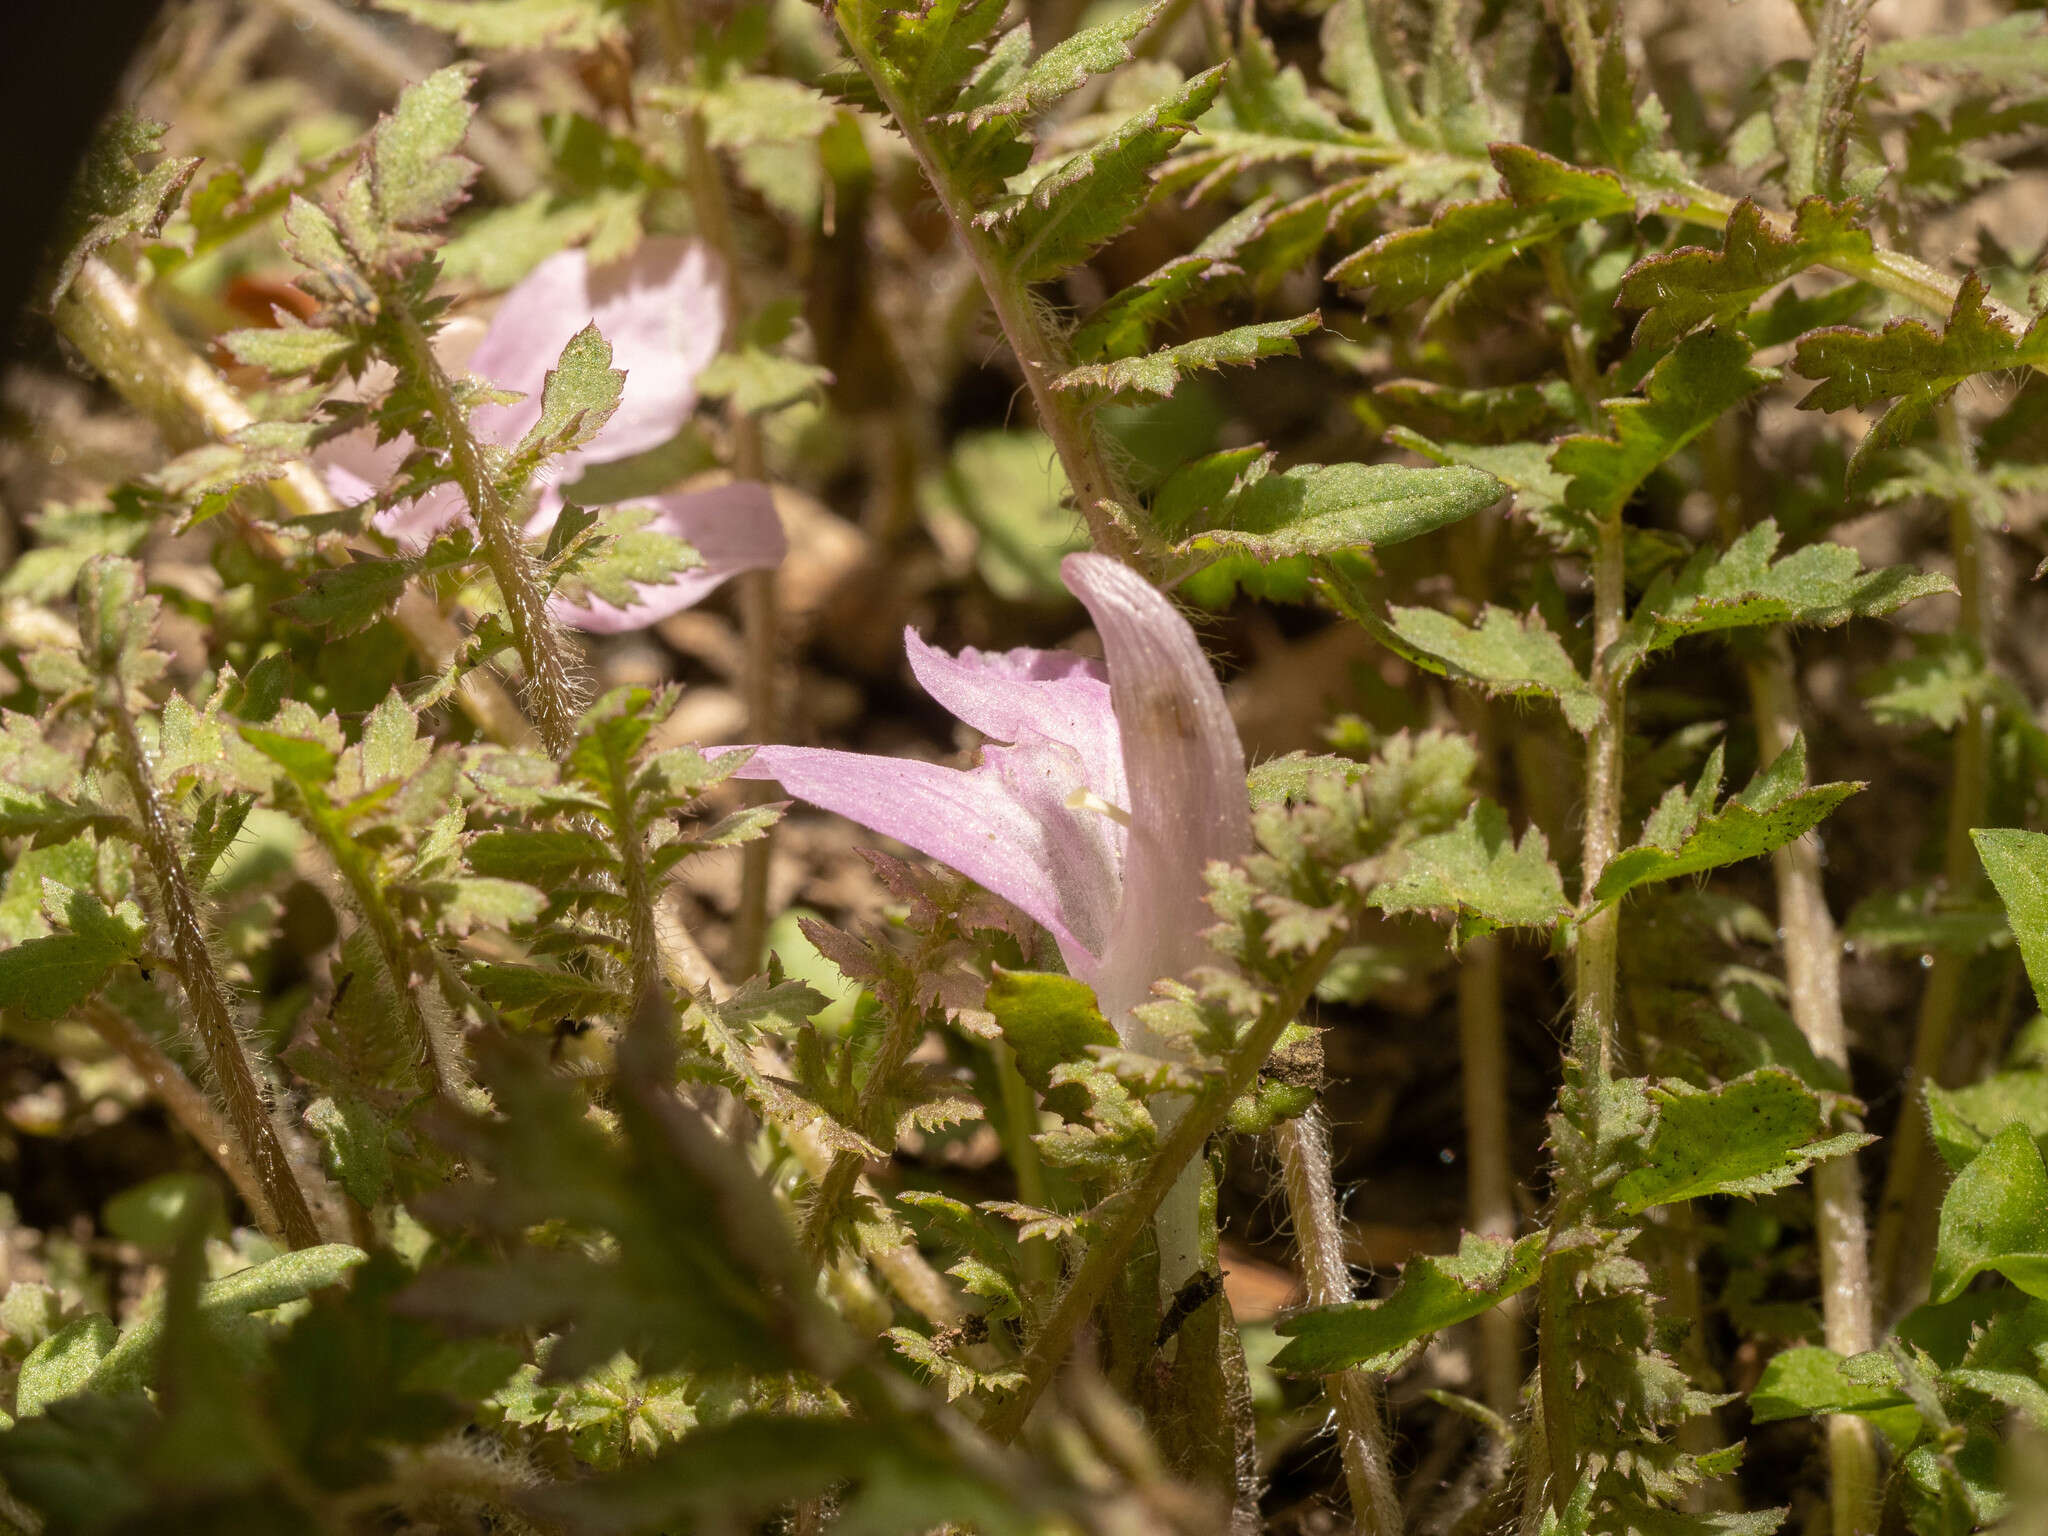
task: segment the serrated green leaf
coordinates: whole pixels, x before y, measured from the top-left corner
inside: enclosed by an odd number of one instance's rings
[[[306,590],[274,604],[276,611],[308,627],[327,628],[337,639],[357,633],[389,614],[403,594],[412,568],[407,560],[358,557],[346,565],[315,570],[306,579]]]
[[[24,941],[0,952],[0,1006],[20,1008],[27,1018],[39,1021],[60,1018],[98,991],[116,967],[130,962],[143,952],[149,934],[139,908],[127,901],[112,911],[89,892],[74,891],[63,894],[63,915],[70,931]]]
[[[1298,354],[1296,338],[1317,330],[1322,324],[1319,310],[1294,319],[1243,326],[1161,350],[1108,363],[1084,365],[1070,370],[1055,380],[1053,387],[1064,391],[1104,394],[1137,393],[1171,397],[1182,377],[1198,369],[1219,370],[1226,365],[1249,365],[1264,357]]]
[[[1801,340],[1791,365],[1796,373],[1818,382],[1799,402],[1800,409],[1829,411],[1866,408],[1886,398],[1894,401],[1870,429],[1850,459],[1847,479],[1853,488],[1868,476],[1878,453],[1901,444],[1962,382],[1977,375],[2048,363],[2048,327],[2038,317],[2019,335],[1992,306],[1985,282],[1973,271],[1962,280],[1945,329],[1938,333],[1918,319],[1895,320],[1877,334],[1845,327],[1814,332]]]
[[[2036,87],[2048,67],[2048,33],[2037,14],[2022,11],[1981,25],[1948,34],[1930,33],[1893,39],[1870,49],[1866,66],[1871,77],[1916,71],[1968,75],[1994,85]]]
[[[1772,1357],[1748,1398],[1753,1422],[1763,1423],[1826,1413],[1872,1413],[1908,1405],[1911,1399],[1897,1386],[1898,1374],[1890,1356],[1878,1350],[1854,1357],[1854,1365],[1832,1350],[1817,1346],[1802,1346],[1784,1350]]]
[[[2012,829],[1975,829],[1970,833],[1981,860],[2003,904],[2039,1005],[2048,1013],[2048,835]]]
[[[1550,929],[1569,915],[1570,909],[1542,830],[1531,825],[1517,847],[1504,810],[1491,800],[1475,803],[1457,828],[1418,839],[1410,845],[1396,875],[1370,892],[1369,905],[1387,912],[1427,911],[1454,916],[1462,938],[1476,937],[1503,926]]]
[[[1620,305],[1643,310],[1632,340],[1637,348],[1661,348],[1702,325],[1731,325],[1767,290],[1808,267],[1869,256],[1873,240],[1857,220],[1860,211],[1855,203],[1834,204],[1815,196],[1799,204],[1789,233],[1781,232],[1753,199],[1744,199],[1728,217],[1720,250],[1689,246],[1638,262],[1623,278],[1616,300]]]
[[[35,1346],[22,1363],[17,1379],[14,1412],[17,1419],[40,1415],[51,1403],[82,1392],[116,1341],[116,1330],[110,1319],[97,1313],[78,1318]]]
[[[622,20],[610,6],[590,0],[375,0],[378,9],[397,14],[445,33],[464,46],[477,49],[523,51],[554,49],[582,53],[622,39],[626,33]]]
[[[1428,468],[1349,463],[1332,465],[1301,465],[1281,473],[1244,474],[1236,488],[1221,498],[1227,524],[1193,533],[1179,544],[1182,551],[1239,550],[1263,561],[1393,544],[1456,522],[1493,504],[1502,495],[1500,484],[1484,472],[1462,467]],[[1171,483],[1161,491],[1161,500],[1170,500]]]
[[[1569,507],[1602,518],[1618,512],[1642,482],[1657,467],[1769,380],[1770,375],[1749,367],[1750,346],[1743,337],[1727,331],[1705,331],[1686,337],[1656,368],[1646,381],[1644,399],[1609,400],[1603,404],[1615,428],[1613,437],[1574,436],[1563,439],[1551,453],[1551,465],[1570,478],[1565,497]]]
[[[1659,1114],[1643,1158],[1614,1187],[1613,1196],[1627,1214],[1708,1195],[1757,1195],[1791,1184],[1816,1162],[1851,1152],[1872,1139],[1858,1132],[1823,1139],[1826,1123],[1819,1098],[1788,1071],[1762,1068],[1707,1091],[1673,1080],[1650,1090]]]
[[[1679,572],[1661,577],[1636,607],[1608,665],[1625,677],[1647,657],[1689,635],[1743,627],[1788,623],[1830,628],[1856,617],[1881,617],[1919,598],[1955,590],[1948,577],[1902,565],[1866,572],[1856,551],[1824,539],[1773,561],[1781,537],[1774,519],[1766,518],[1742,534],[1724,551],[1702,550]]]
[[[1871,717],[1886,726],[1954,731],[1971,709],[1991,701],[1998,684],[1979,651],[1962,635],[1916,636],[1915,655],[1873,670],[1862,682]]]
[[[197,157],[168,156],[145,171],[138,161],[161,152],[165,127],[125,109],[116,112],[97,132],[70,187],[47,244],[50,264],[37,286],[37,300],[47,307],[61,299],[88,258],[110,245],[133,236],[153,237],[162,227],[201,162]]]
[[[444,67],[402,92],[395,107],[374,129],[367,163],[376,211],[393,230],[416,230],[439,222],[461,202],[479,167],[458,152],[475,110],[467,94],[478,71],[475,65],[461,64]]]
[[[1013,276],[1026,283],[1050,279],[1076,264],[1097,246],[1121,233],[1152,195],[1152,173],[1214,101],[1224,70],[1219,66],[1191,79],[1172,98],[1126,121],[1098,143],[1049,168],[1017,201],[977,216],[976,224],[992,233]]]
[[[355,344],[354,339],[329,329],[293,324],[270,328],[237,330],[224,334],[219,341],[240,362],[262,368],[278,378],[291,378],[316,373],[345,355]]]
[[[995,1015],[997,1024],[1016,1056],[1018,1069],[1028,1083],[1042,1094],[1049,1089],[1053,1070],[1062,1063],[1087,1062],[1089,1046],[1117,1046],[1118,1034],[1101,1013],[1092,988],[1077,979],[1057,974],[1013,971],[998,967],[989,985],[984,1006]]]
[[[1492,697],[1547,696],[1557,701],[1570,725],[1583,735],[1603,717],[1600,702],[1539,613],[1517,614],[1489,604],[1482,611],[1477,625],[1469,627],[1437,609],[1393,607],[1388,610],[1388,629],[1414,661],[1432,671],[1472,683]]]
[[[996,120],[1037,115],[1095,77],[1117,69],[1132,58],[1131,44],[1163,14],[1171,0],[1155,0],[1149,5],[1137,5],[1099,25],[1079,31],[1042,53],[1014,86],[996,98],[956,116],[971,131]]]
[[[1477,1316],[1529,1286],[1537,1276],[1548,1234],[1537,1232],[1516,1241],[1465,1233],[1456,1256],[1415,1258],[1403,1267],[1397,1291],[1383,1301],[1351,1302],[1309,1311],[1279,1323],[1277,1330],[1291,1340],[1273,1360],[1274,1368],[1300,1375],[1325,1375],[1356,1367],[1382,1376],[1396,1370],[1433,1333]]]
[[[1674,786],[1644,827],[1644,841],[1614,856],[1601,873],[1593,895],[1603,906],[1643,884],[1676,878],[1763,855],[1806,834],[1851,795],[1865,787],[1861,782],[1837,782],[1804,789],[1805,751],[1803,736],[1795,736],[1792,744],[1717,812],[1707,810],[1722,778],[1722,752],[1717,746],[1692,793]]]
[[[1975,1084],[1950,1091],[1930,1082],[1924,1089],[1931,1138],[1950,1168],[1957,1171],[1968,1165],[1997,1134],[2010,1125],[2023,1125],[2040,1145],[2048,1145],[2048,1072],[2035,1067],[1998,1072]]]
[[[1490,201],[1454,204],[1443,209],[1429,225],[1384,236],[1336,265],[1327,275],[1332,282],[1369,289],[1366,301],[1370,313],[1387,314],[1426,296],[1439,293],[1432,317],[1484,274],[1515,260],[1521,253],[1588,220],[1633,212],[1634,198],[1611,172],[1581,170],[1524,145],[1495,145],[1492,155],[1508,197]]]
[[[1982,1271],[1997,1271],[2028,1295],[2048,1300],[2048,1166],[2027,1127],[2015,1123],[2000,1132],[1954,1180],[1943,1200],[1931,1279],[1931,1300],[1938,1305],[1952,1300]]]
[[[611,367],[612,348],[592,322],[567,342],[556,364],[544,377],[540,415],[514,450],[515,473],[531,472],[525,467],[547,457],[584,445],[594,438],[614,413],[621,397],[626,374]]]
[[[326,1172],[340,1183],[351,1199],[367,1210],[375,1208],[391,1192],[392,1166],[388,1126],[374,1110],[357,1099],[338,1104],[333,1098],[321,1098],[306,1106],[305,1123],[320,1140]]]

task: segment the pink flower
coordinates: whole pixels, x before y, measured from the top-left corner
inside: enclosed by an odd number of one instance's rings
[[[593,270],[581,250],[561,252],[545,260],[507,295],[466,361],[466,370],[499,389],[524,396],[513,404],[478,408],[472,426],[487,442],[515,444],[538,417],[542,383],[568,341],[592,321],[613,348],[613,365],[627,374],[620,404],[595,440],[553,462],[526,532],[540,538],[551,528],[563,505],[559,488],[589,467],[637,455],[670,440],[695,410],[697,378],[716,354],[724,328],[724,302],[708,252],[693,240],[650,236],[628,259]],[[734,573],[778,565],[787,548],[767,487],[742,481],[710,490],[634,498],[630,504],[656,510],[650,527],[690,543],[704,562],[657,586],[641,585],[640,600],[623,609],[593,598],[586,606],[555,599],[555,617],[577,628],[609,633],[644,627],[698,602]],[[333,493],[353,503],[373,496],[415,446],[408,436],[379,446],[367,430],[328,444],[316,459]],[[459,490],[444,486],[376,514],[376,526],[409,548],[421,548],[444,526],[468,515]]]
[[[803,747],[759,746],[740,775],[779,781],[786,792],[909,845],[1014,903],[1052,933],[1072,974],[1089,982],[1127,1047],[1159,1049],[1131,1011],[1149,997],[1152,982],[1218,962],[1201,936],[1214,919],[1204,902],[1206,865],[1241,858],[1251,847],[1244,753],[1216,677],[1190,626],[1166,597],[1123,563],[1084,552],[1062,562],[1063,580],[1090,612],[1103,643],[1107,666],[1071,653],[1027,650],[949,655],[905,631],[910,666],[925,691],[989,740],[971,768]],[[1162,1287],[1175,1288],[1200,1266],[1194,1203],[1200,1178],[1193,1169],[1160,1212]]]

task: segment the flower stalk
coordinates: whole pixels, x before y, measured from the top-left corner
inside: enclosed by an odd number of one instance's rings
[[[1331,1306],[1354,1300],[1333,1187],[1329,1132],[1320,1110],[1315,1107],[1281,1124],[1274,1133],[1307,1301],[1313,1307]],[[1334,1418],[1355,1530],[1367,1536],[1400,1536],[1402,1512],[1390,1462],[1382,1391],[1378,1383],[1364,1371],[1354,1367],[1323,1379]]]

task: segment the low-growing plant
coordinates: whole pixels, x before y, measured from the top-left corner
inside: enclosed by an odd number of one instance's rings
[[[2026,1536],[2048,1508],[2048,850],[2033,555],[2048,447],[2039,204],[2048,33],[2025,11],[1967,25],[1840,0],[1634,16],[1599,0],[883,4],[528,0],[179,0],[78,175],[9,376],[0,616],[0,975],[11,1223],[0,1262],[0,1530],[35,1531],[1295,1531]]]

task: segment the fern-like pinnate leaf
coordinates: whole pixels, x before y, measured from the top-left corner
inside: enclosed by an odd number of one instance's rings
[[[1321,327],[1319,311],[1291,319],[1246,325],[1158,351],[1107,363],[1089,364],[1070,370],[1054,382],[1055,389],[1104,395],[1139,394],[1170,397],[1183,377],[1199,369],[1216,371],[1227,365],[1247,366],[1264,357],[1298,354],[1296,339]]]

